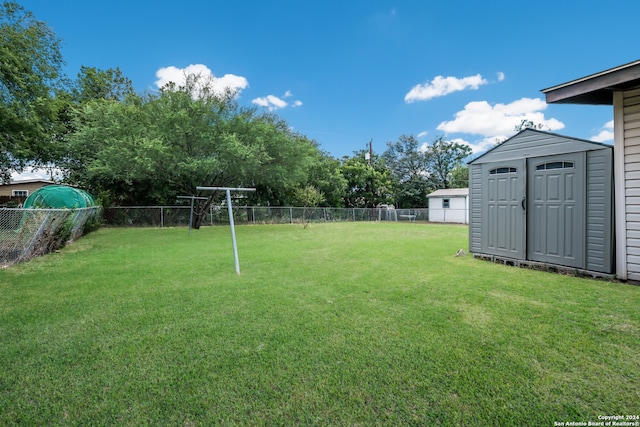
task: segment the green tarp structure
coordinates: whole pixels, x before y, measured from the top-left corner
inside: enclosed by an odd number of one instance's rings
[[[22,206],[25,208],[72,209],[96,206],[97,204],[94,198],[87,192],[83,190],[63,185],[49,185],[40,188],[29,195]]]

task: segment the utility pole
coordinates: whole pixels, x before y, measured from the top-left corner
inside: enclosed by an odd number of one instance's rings
[[[372,139],[371,137],[369,144],[369,163],[372,168],[373,166],[373,154],[372,143]]]

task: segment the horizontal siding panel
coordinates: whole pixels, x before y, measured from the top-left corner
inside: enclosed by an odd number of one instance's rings
[[[640,198],[638,197],[626,197],[625,200],[626,205],[640,205]]]
[[[482,225],[483,221],[482,214],[482,165],[470,165],[469,169],[470,181],[470,210],[469,243],[469,248],[470,252],[480,252],[482,247]]]
[[[640,87],[638,88],[630,89],[624,92],[624,97],[632,97],[640,95]]]
[[[628,262],[627,271],[628,269],[628,279],[634,280],[638,280],[639,279],[634,279],[632,276],[640,278],[640,264],[636,262],[635,258],[633,262]]]
[[[638,148],[640,144],[640,121],[638,117],[640,113],[640,92],[634,90],[624,92],[623,98],[624,112],[624,117],[623,121],[625,154],[624,158],[625,164],[625,201],[627,237],[626,242],[627,278],[633,280],[640,279],[640,199],[637,194],[640,187],[640,178],[638,174],[640,167],[637,160]]]
[[[625,212],[628,213],[640,213],[640,206],[638,205],[630,205],[632,206],[627,205],[626,207],[625,205]]]
[[[638,272],[640,272],[640,256],[632,255],[628,255],[627,260],[629,266],[634,265],[633,271]],[[629,267],[627,268],[630,270],[633,268]]]
[[[631,107],[640,104],[640,97],[636,94],[628,92],[625,92],[623,104],[626,107]]]
[[[625,136],[630,137],[637,137],[637,132],[639,128],[640,130],[640,122],[635,120],[633,121],[628,121],[624,123],[623,127],[624,133],[625,131]]]
[[[640,171],[628,171],[626,172],[625,173],[625,180],[640,180]]]
[[[640,112],[640,104],[636,104],[634,105],[629,105],[625,110],[624,118],[624,122],[625,124],[631,122],[637,121],[637,116]]]
[[[627,224],[626,225],[628,230],[640,230],[640,223],[636,222],[627,222]]]
[[[634,114],[640,113],[640,104],[635,104],[637,105],[633,105],[627,106],[624,110],[624,114],[625,118],[629,116],[636,115]]]
[[[628,187],[626,191],[626,196],[631,197],[636,197],[640,196],[640,188],[638,187]]]
[[[625,181],[625,193],[630,189],[636,188],[640,188],[640,179],[629,179]]]
[[[640,104],[640,96],[637,94],[630,91],[626,91],[624,94],[623,99],[623,103],[624,107],[632,107],[636,105]]]
[[[628,136],[625,130],[625,144],[624,142],[625,147],[635,146],[640,145],[640,137],[635,137],[637,136],[631,137],[629,134]]]
[[[640,197],[625,197],[625,203],[628,205],[640,205]]]
[[[633,223],[634,222],[640,223],[640,214],[627,214],[626,217],[626,221],[629,222]]]
[[[631,126],[631,124],[627,125],[625,125],[624,132],[624,136],[626,140],[637,138],[640,138],[640,126]],[[640,144],[640,141],[629,140],[629,144],[625,143],[625,145],[635,145]],[[636,124],[640,124],[640,123],[636,122],[633,122]]]
[[[636,154],[630,154],[630,155],[625,153],[625,157],[624,155],[625,161],[627,163],[640,163],[640,153]]]
[[[637,112],[631,113],[627,112],[625,113],[624,118],[624,123],[639,121],[640,121],[640,110]]]
[[[625,155],[640,154],[640,145],[637,145],[633,146],[625,147]]]
[[[625,164],[624,169],[626,171],[636,171],[640,170],[640,164],[638,163],[635,163],[631,164]]]
[[[589,256],[601,257],[604,253],[603,246],[604,240],[603,240],[599,242],[594,242],[594,244],[590,245],[587,246],[587,251],[590,255]]]

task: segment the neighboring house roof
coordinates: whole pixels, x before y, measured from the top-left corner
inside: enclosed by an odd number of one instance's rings
[[[640,86],[640,59],[639,60],[626,64],[555,86],[541,90],[545,94],[547,103],[587,104],[594,105],[613,105],[613,91],[625,90]]]
[[[42,179],[27,179],[25,180],[13,181],[8,184],[2,184],[5,185],[19,185],[35,183],[52,184],[54,184],[54,181]]]
[[[456,188],[454,189],[443,189],[437,190],[427,195],[428,199],[430,197],[464,197],[469,195],[469,188]]]

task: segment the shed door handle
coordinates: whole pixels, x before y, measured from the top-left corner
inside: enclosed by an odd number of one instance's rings
[[[524,211],[526,212],[526,197],[524,197],[521,202],[521,205]]]

